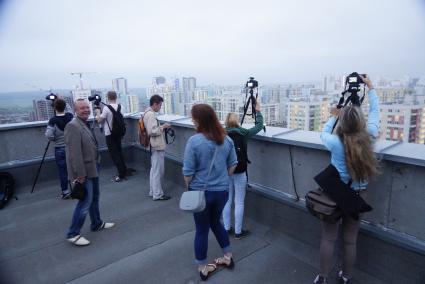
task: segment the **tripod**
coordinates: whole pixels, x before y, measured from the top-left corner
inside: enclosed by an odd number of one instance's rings
[[[254,94],[253,88],[249,88],[249,92],[248,91],[248,89],[246,89],[246,96],[245,100],[246,102],[244,106],[243,115],[241,119],[241,125],[243,124],[245,117],[246,116],[250,105],[251,103],[251,114],[249,114],[247,115],[251,115],[254,119],[256,123],[257,121],[256,110],[255,108],[258,97],[258,90],[255,97]],[[264,125],[263,128],[264,132],[266,132],[266,128]],[[249,94],[250,94],[248,98],[248,92]]]
[[[32,186],[31,193],[33,193],[36,184],[42,167],[43,163],[45,159],[46,154],[50,145],[51,141],[49,140],[46,146],[41,162],[37,171],[37,172],[34,182]]]

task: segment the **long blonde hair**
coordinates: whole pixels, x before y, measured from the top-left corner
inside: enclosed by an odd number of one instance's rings
[[[238,116],[236,113],[228,113],[225,120],[225,127],[228,128],[235,128],[239,127]]]
[[[378,174],[378,163],[373,152],[372,139],[366,129],[366,122],[360,107],[351,105],[343,108],[339,116],[339,120],[336,133],[344,144],[345,158],[348,170],[353,180],[361,181],[365,181],[372,176]]]

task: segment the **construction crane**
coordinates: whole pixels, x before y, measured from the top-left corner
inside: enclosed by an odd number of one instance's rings
[[[83,86],[83,79],[82,81],[83,74],[92,74],[97,72],[71,72],[70,75],[77,75],[79,76],[80,84],[80,88],[83,89],[84,89]]]

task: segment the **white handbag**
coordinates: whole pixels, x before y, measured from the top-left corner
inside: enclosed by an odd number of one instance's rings
[[[207,182],[206,182],[203,190],[197,190],[187,191],[183,192],[182,196],[181,196],[179,205],[180,209],[185,211],[194,213],[203,211],[204,210],[206,205],[205,196],[205,191],[207,187]],[[208,180],[214,163],[217,151],[217,147],[216,147],[206,180]]]

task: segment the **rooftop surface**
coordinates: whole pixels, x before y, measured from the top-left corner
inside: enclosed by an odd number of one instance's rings
[[[199,283],[199,277],[193,259],[194,224],[192,215],[179,210],[178,201],[183,188],[170,180],[166,180],[164,188],[173,198],[168,201],[152,201],[148,196],[148,171],[139,165],[131,165],[136,168],[137,174],[120,183],[110,182],[114,172],[112,168],[103,169],[100,175],[101,191],[100,202],[101,216],[104,221],[115,222],[116,226],[111,229],[92,233],[89,228],[90,220],[88,216],[81,233],[92,242],[88,247],[76,247],[66,241],[65,236],[76,201],[59,199],[59,182],[55,178],[56,173],[52,173],[52,180],[37,184],[34,194],[29,194],[30,188],[20,188],[17,200],[12,200],[1,213],[0,224],[0,283],[143,283]],[[273,228],[262,225],[248,219],[245,226],[251,230],[252,234],[241,240],[231,239],[236,265],[233,271],[223,269],[211,276],[207,283],[311,283],[318,271],[318,247],[313,247],[273,230]],[[355,283],[384,283],[360,271],[355,271]],[[220,254],[220,248],[211,233],[208,256],[211,261]]]

